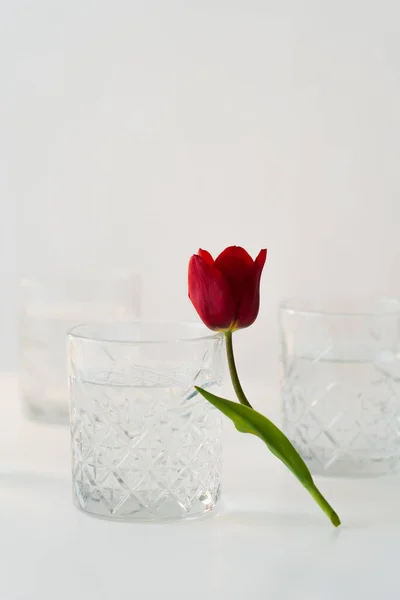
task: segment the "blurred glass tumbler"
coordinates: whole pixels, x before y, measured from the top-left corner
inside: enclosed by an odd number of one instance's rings
[[[212,334],[201,325],[144,323],[95,326],[79,326],[71,330],[68,337],[73,494],[76,507],[97,516],[112,519],[140,521],[164,521],[198,517],[214,509],[220,494],[221,449],[221,414],[195,391],[194,384],[215,391],[221,385],[224,360],[224,339],[220,334]]]
[[[20,281],[19,367],[21,392],[24,408],[29,417],[52,423],[68,423],[68,385],[66,351],[66,331],[78,323],[126,320],[137,320],[140,316],[140,278],[136,275],[82,279],[59,276],[55,277],[24,279]]]
[[[282,347],[282,398],[284,430],[314,474],[342,476],[365,476],[382,475],[398,471],[400,467],[400,303],[395,300],[381,300],[368,302],[292,300],[283,303],[280,308],[280,320]]]

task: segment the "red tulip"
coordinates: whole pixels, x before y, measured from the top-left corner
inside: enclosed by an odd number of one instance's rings
[[[209,252],[201,249],[190,258],[188,278],[189,297],[203,322],[209,329],[221,331],[232,331],[250,326],[256,319],[259,309],[259,289],[261,274],[266,260],[267,250],[262,248],[255,260],[242,248],[238,246],[229,246],[214,260]]]
[[[267,250],[262,248],[255,260],[241,247],[232,246],[227,248],[214,260],[209,252],[201,249],[190,258],[188,278],[189,297],[203,322],[210,328],[224,333],[227,360],[232,384],[240,404],[222,398],[199,386],[194,386],[197,393],[232,420],[238,431],[257,435],[269,448],[294,474],[328,516],[335,527],[340,525],[339,517],[315,485],[311,475],[304,461],[290,441],[275,425],[261,414],[254,410],[243,390],[237,371],[233,348],[233,331],[250,326],[256,319],[259,309],[259,290],[261,274],[266,260]]]

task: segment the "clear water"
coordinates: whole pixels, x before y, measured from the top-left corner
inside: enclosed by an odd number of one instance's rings
[[[382,353],[375,361],[351,360],[315,359],[299,357],[284,365],[283,388],[283,417],[284,429],[314,473],[324,473],[334,475],[361,475],[383,474],[398,470],[400,466],[400,361],[394,353]]]
[[[88,382],[78,376],[71,379],[71,418],[73,482],[75,503],[83,510],[104,518],[147,521],[192,518],[204,515],[215,508],[220,494],[221,446],[221,414],[200,396],[187,391],[177,381],[175,385],[164,385],[165,373],[132,367],[131,382],[137,385],[111,385]],[[105,381],[103,374],[97,379]]]

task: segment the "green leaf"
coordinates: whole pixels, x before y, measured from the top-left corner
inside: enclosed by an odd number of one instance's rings
[[[201,388],[196,386],[196,390],[208,401],[225,415],[232,420],[237,430],[243,433],[249,433],[258,437],[267,445],[271,452],[285,464],[307,490],[325,513],[335,527],[340,526],[340,519],[336,513],[319,491],[314,482],[307,466],[288,438],[267,418],[253,409],[243,405],[219,397]]]

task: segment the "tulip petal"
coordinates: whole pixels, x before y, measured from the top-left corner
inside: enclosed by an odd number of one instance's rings
[[[229,283],[220,271],[210,264],[201,256],[197,255],[193,255],[189,262],[188,279],[189,297],[200,317],[206,326],[213,330],[220,330],[229,329],[235,318],[236,304],[232,296]]]
[[[238,308],[235,321],[235,328],[244,328],[249,326],[254,322],[258,315],[259,309],[259,292],[261,275],[267,256],[267,249],[262,249],[254,261],[252,269],[248,275],[247,279],[243,281],[241,297]]]
[[[205,262],[211,265],[214,265],[214,260],[211,254],[207,251],[200,248],[198,251],[198,255],[205,260]]]
[[[253,270],[254,266],[254,262],[252,258],[245,249],[239,246],[230,246],[223,251],[215,260],[215,266],[224,276],[228,281],[231,287],[231,292],[236,302],[239,303],[243,292],[243,283],[248,277]]]
[[[257,267],[260,271],[260,275],[261,274],[266,261],[267,255],[267,249],[261,249],[254,262]]]

